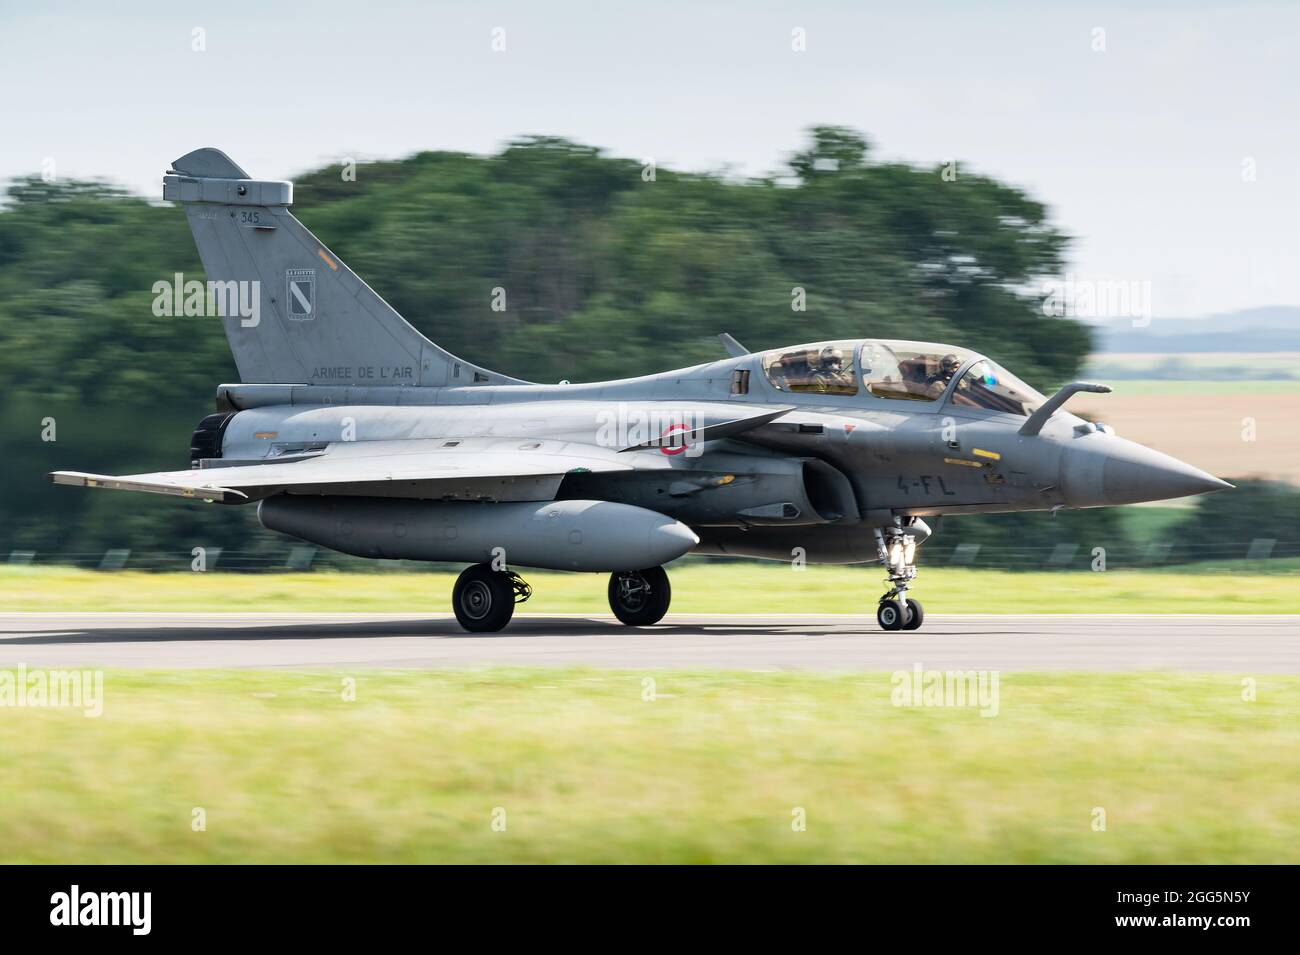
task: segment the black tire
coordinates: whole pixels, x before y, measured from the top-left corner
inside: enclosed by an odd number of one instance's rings
[[[878,607],[877,614],[878,623],[884,631],[897,631],[903,629],[907,622],[903,609],[897,600],[889,599],[881,602]]]
[[[453,590],[452,600],[454,613],[461,626],[469,632],[496,632],[502,630],[511,620],[515,604],[514,590],[510,576],[505,572],[492,570],[488,564],[477,564],[468,568],[459,576]]]
[[[659,622],[667,612],[671,599],[671,589],[667,574],[661,566],[637,571],[614,572],[610,577],[608,592],[610,607],[617,618],[624,624],[630,626],[648,626]]]
[[[906,601],[909,614],[907,622],[904,624],[903,629],[910,630],[915,630],[921,627],[924,617],[924,611],[920,602],[910,598],[909,597]]]

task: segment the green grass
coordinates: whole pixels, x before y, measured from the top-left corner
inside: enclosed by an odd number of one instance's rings
[[[1200,863],[1300,862],[1300,676],[1261,677],[1256,702],[1242,701],[1240,675],[1007,674],[1001,678],[998,716],[983,719],[974,708],[895,708],[888,674],[658,672],[656,700],[644,701],[642,672],[502,669],[434,672],[358,672],[354,703],[341,699],[342,673],[109,671],[100,719],[58,709],[0,709],[0,862],[1079,862]],[[791,830],[795,807],[806,811],[806,832]],[[1106,832],[1091,829],[1095,807],[1106,810]],[[206,812],[206,832],[190,828],[195,807]],[[505,832],[490,827],[497,808],[505,810]]]
[[[2,567],[0,571],[0,611],[390,612],[449,613],[453,573],[310,573],[262,574],[103,572],[56,568]],[[923,565],[914,591],[928,611],[942,613],[1125,612],[1300,613],[1300,560],[1279,560],[1253,564],[1227,562],[1198,572],[1180,569],[1055,572],[1013,572]],[[884,585],[880,568],[811,566],[797,573],[784,563],[690,563],[670,568],[674,613],[788,613],[811,612],[870,614]],[[536,594],[520,611],[583,614],[608,613],[605,575],[523,572]]]

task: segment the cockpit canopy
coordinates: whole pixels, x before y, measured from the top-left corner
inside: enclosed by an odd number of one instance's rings
[[[862,391],[875,398],[928,402],[939,401],[962,368],[970,364],[952,392],[951,402],[955,405],[980,408],[1026,416],[1046,398],[995,363],[968,350],[939,344],[905,341],[867,340],[846,340],[771,351],[761,355],[762,368],[772,387],[779,391],[854,396]]]
[[[963,374],[952,394],[951,403],[956,406],[979,407],[1024,416],[1028,416],[1047,400],[1044,396],[988,359],[980,359]]]
[[[816,393],[846,395],[855,395],[859,391],[855,370],[855,357],[858,345],[857,341],[841,341],[768,352],[762,356],[763,370],[772,386],[780,391],[799,393]]]

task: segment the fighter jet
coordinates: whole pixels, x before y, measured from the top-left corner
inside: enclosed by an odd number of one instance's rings
[[[516,379],[454,356],[419,333],[292,215],[292,183],[253,179],[219,149],[202,148],[177,159],[164,179],[164,198],[183,206],[207,276],[202,300],[221,319],[242,380],[217,387],[216,408],[192,433],[188,469],[119,476],[60,471],[49,475],[55,483],[173,495],[236,506],[254,505],[264,527],[322,546],[362,557],[467,563],[451,595],[454,614],[469,632],[499,631],[532,593],[517,567],[607,573],[610,609],[627,626],[654,625],[668,610],[672,591],[663,565],[690,553],[792,561],[883,564],[889,589],[878,599],[877,621],[885,631],[920,628],[924,609],[910,594],[918,547],[932,533],[925,519],[944,515],[1099,507],[1184,497],[1231,487],[1206,472],[1125,439],[1062,408],[1075,392],[1109,392],[1107,386],[1075,381],[1046,398],[985,355],[950,344],[875,339],[820,342],[752,353],[724,333],[725,359],[636,378],[581,384],[539,384]]]

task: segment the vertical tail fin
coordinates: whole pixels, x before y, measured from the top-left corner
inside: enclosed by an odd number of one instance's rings
[[[253,383],[302,383],[407,386],[445,386],[522,383],[459,360],[420,334],[291,214],[292,183],[254,180],[220,150],[204,147],[177,159],[164,179],[164,199],[182,203],[207,276],[210,299],[257,303],[252,309],[220,308],[223,324],[242,381]]]

